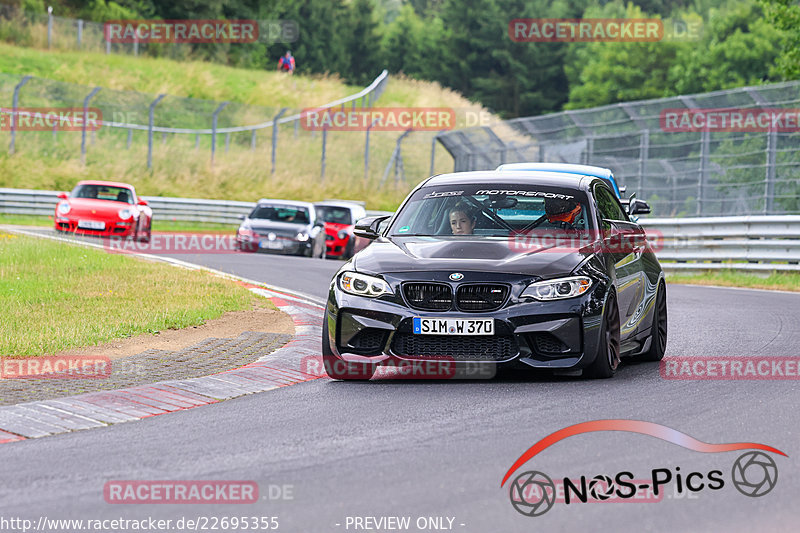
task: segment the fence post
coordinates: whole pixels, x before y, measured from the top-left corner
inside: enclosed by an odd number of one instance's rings
[[[327,133],[327,126],[323,126],[322,133],[322,144],[321,167],[321,181],[324,181],[326,162],[326,155]]]
[[[227,134],[226,132],[225,143],[225,151],[227,154],[229,150],[230,138],[230,132],[228,132]]]
[[[148,141],[148,147],[147,168],[152,170],[153,135],[154,119],[154,109],[157,104],[167,95],[165,94],[161,94],[149,105]]]
[[[84,21],[82,19],[78,19],[77,24],[77,45],[79,49],[81,46],[82,41],[83,25]]]
[[[439,135],[447,130],[441,130],[433,137],[431,145],[431,152],[430,165],[429,176],[434,176],[435,160],[435,154],[436,144],[439,138]]]
[[[271,174],[274,175],[276,168],[276,162],[277,140],[278,128],[277,128],[279,119],[284,115],[288,108],[284,107],[279,111],[273,119],[272,138],[271,165]]]
[[[765,194],[765,205],[764,214],[769,215],[774,213],[774,192],[776,176],[776,152],[778,136],[776,128],[771,128],[767,135],[766,159]]]
[[[107,55],[110,54],[111,50],[111,44],[110,40],[106,39],[105,48],[105,52]]]
[[[706,128],[701,134],[701,147],[699,171],[697,206],[696,213],[699,217],[701,215],[704,202],[709,151],[710,137],[710,131]]]
[[[367,128],[366,133],[365,143],[364,164],[364,178],[365,184],[368,180],[369,154],[369,149],[370,133],[371,129],[380,119],[376,117]]]
[[[132,138],[133,130],[134,129],[130,128],[128,130],[126,148],[129,149],[130,149],[132,142]]]
[[[48,6],[48,18],[47,35],[48,49],[51,48],[52,38],[53,18],[52,14],[53,10],[52,6]]]
[[[32,77],[28,75],[23,77],[19,83],[14,87],[11,121],[11,139],[9,149],[9,154],[14,154],[15,150],[16,127],[17,123],[17,110],[19,106],[19,93],[21,89]]]
[[[134,42],[133,44],[134,56],[138,56],[139,43],[138,42],[138,32],[134,32]]]
[[[196,150],[199,149],[200,138],[200,134],[196,134],[195,143],[195,148]]]
[[[256,147],[256,130],[254,129],[252,130],[251,131],[251,151],[255,151]]]
[[[395,148],[392,154],[379,184],[380,189],[384,184],[392,167],[393,162],[395,165],[395,182],[398,182],[398,175],[401,169],[403,169],[403,179],[405,180],[404,172],[401,153],[401,144],[404,138],[410,134],[413,130],[409,129],[398,137]]]
[[[218,118],[218,114],[227,106],[229,102],[222,102],[212,114],[212,122],[211,145],[211,164],[213,165],[215,155],[216,143],[216,138]]]
[[[643,188],[644,180],[644,176],[646,169],[646,162],[649,157],[649,130],[646,129],[641,131],[639,162],[637,195],[640,197],[644,197],[644,192]]]
[[[86,133],[87,129],[88,107],[90,101],[101,89],[101,87],[95,87],[85,98],[83,104],[83,122],[82,127],[81,150],[81,161],[85,166],[86,160]]]

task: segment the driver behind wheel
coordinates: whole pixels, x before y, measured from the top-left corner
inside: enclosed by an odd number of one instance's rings
[[[476,217],[471,210],[466,204],[460,203],[453,208],[449,214],[449,219],[451,230],[453,235],[469,235],[473,234],[476,223]]]
[[[545,198],[545,210],[548,222],[553,224],[558,223],[566,223],[573,227],[582,209],[580,203],[574,201],[552,198]]]

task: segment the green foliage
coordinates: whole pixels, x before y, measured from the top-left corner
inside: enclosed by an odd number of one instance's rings
[[[764,8],[767,20],[777,29],[786,33],[786,39],[781,52],[776,61],[776,69],[784,79],[800,79],[800,5],[794,0],[759,0],[760,5]]]

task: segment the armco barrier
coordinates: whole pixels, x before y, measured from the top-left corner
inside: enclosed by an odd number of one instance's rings
[[[649,234],[660,241],[657,245],[659,259],[666,270],[717,270],[727,268],[744,271],[769,271],[773,270],[800,271],[800,216],[745,216],[741,217],[709,217],[672,219],[668,218],[643,219],[639,221]]]
[[[648,231],[663,267],[667,270],[688,271],[731,269],[746,271],[800,271],[800,216],[761,216],[640,219],[640,223]],[[160,197],[144,197],[153,209],[155,218],[164,220],[197,221],[238,224],[241,216],[250,212],[256,203],[250,202]],[[0,213],[32,215],[52,215],[58,199],[56,191],[0,188]],[[390,214],[385,212],[369,211],[368,215]]]
[[[251,202],[142,196],[153,210],[154,218],[162,220],[191,221],[198,221],[228,224],[240,224],[240,215],[247,215],[253,208],[256,202]],[[26,215],[37,215],[52,216],[57,202],[58,191],[0,188],[0,213]],[[390,214],[382,212],[368,211],[368,215]]]

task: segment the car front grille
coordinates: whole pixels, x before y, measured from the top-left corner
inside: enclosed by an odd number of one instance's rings
[[[458,287],[456,300],[458,308],[463,311],[492,311],[500,308],[508,295],[509,289],[508,285],[494,284],[466,284]]]
[[[445,359],[459,361],[501,361],[509,359],[517,354],[519,350],[515,337],[511,335],[473,336],[441,335],[419,335],[408,333],[396,333],[392,345],[392,351],[399,356],[413,358]]]
[[[407,283],[403,285],[403,290],[406,300],[411,308],[422,310],[437,311],[451,310],[453,297],[451,288],[448,284],[415,282],[413,283]]]

